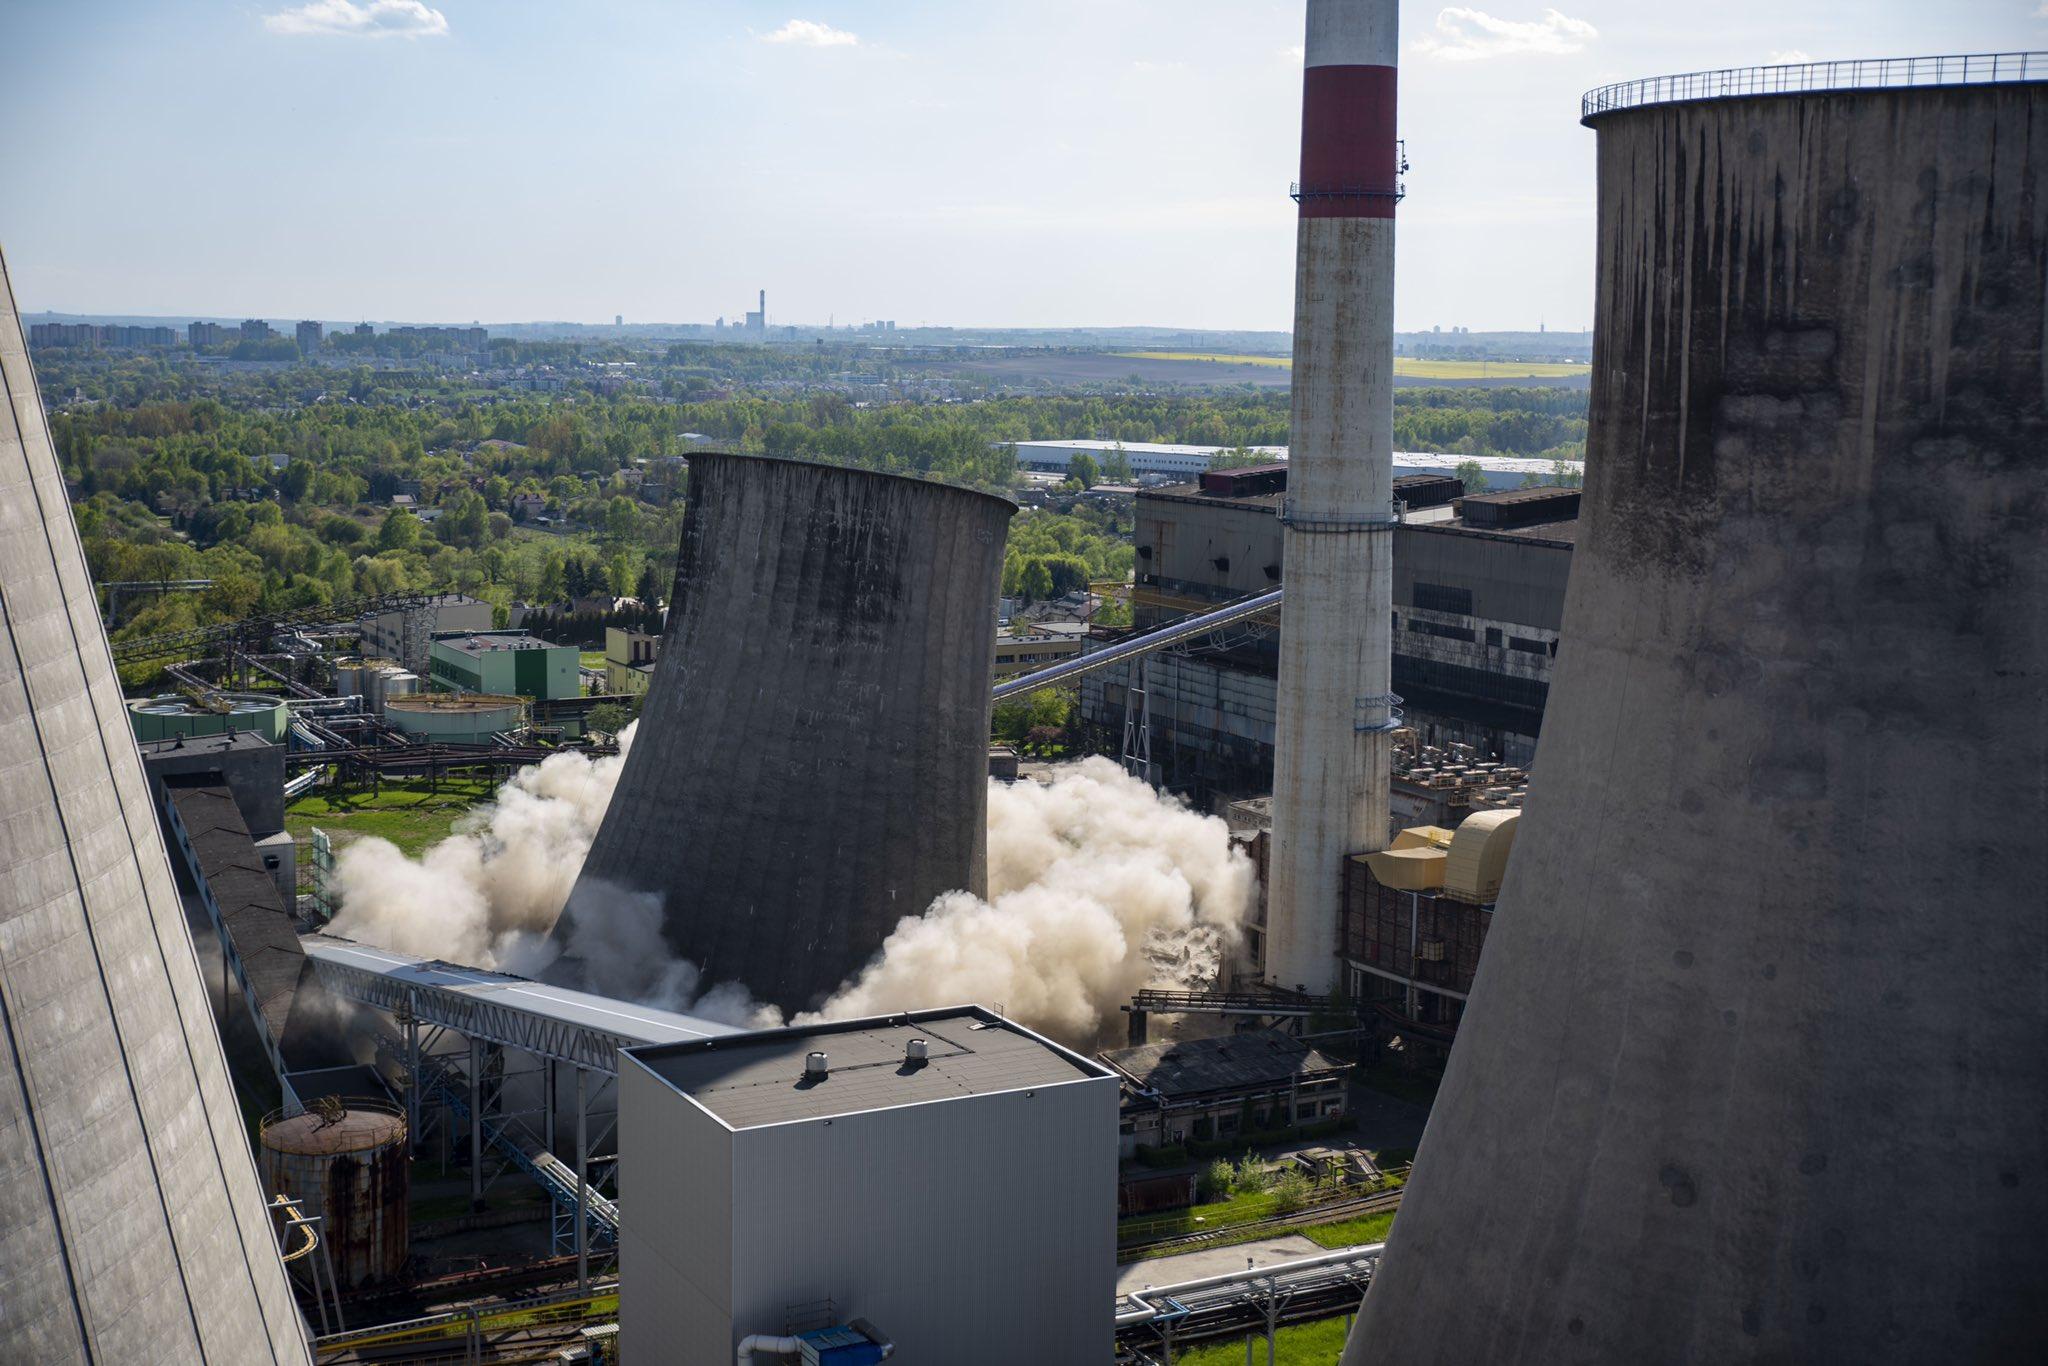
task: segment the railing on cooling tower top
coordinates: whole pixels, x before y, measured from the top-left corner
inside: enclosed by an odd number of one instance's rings
[[[1656,104],[1794,93],[1914,87],[1930,87],[2048,80],[2048,52],[2009,53],[1852,60],[1724,69],[1641,79],[1602,87],[1587,93],[1582,100],[1582,122],[1615,111]]]

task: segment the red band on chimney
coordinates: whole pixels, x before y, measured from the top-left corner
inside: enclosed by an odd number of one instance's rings
[[[1305,68],[1302,159],[1299,185],[1300,213],[1303,218],[1393,218],[1398,175],[1396,145],[1397,75],[1395,67],[1372,65],[1331,65]]]

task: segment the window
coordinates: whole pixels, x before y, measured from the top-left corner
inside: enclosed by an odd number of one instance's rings
[[[1499,647],[1502,643],[1502,633],[1499,628],[1487,627],[1485,631],[1485,644],[1490,647]]]
[[[1413,586],[1413,606],[1420,609],[1462,615],[1471,615],[1473,611],[1473,597],[1470,589],[1431,584],[1418,581]]]
[[[1220,556],[1212,559],[1212,563],[1216,570],[1223,573],[1229,572],[1231,560],[1226,556]]]
[[[1510,637],[1508,642],[1511,649],[1522,652],[1541,655],[1547,652],[1546,644],[1542,641],[1520,637]]]
[[[1411,619],[1407,629],[1412,633],[1424,634],[1440,638],[1468,642],[1475,642],[1475,634],[1470,628],[1446,626],[1433,622]]]

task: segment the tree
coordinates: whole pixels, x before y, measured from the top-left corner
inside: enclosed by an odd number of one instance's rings
[[[1069,477],[1077,482],[1084,490],[1099,482],[1101,478],[1100,468],[1096,460],[1085,451],[1075,452],[1070,459],[1068,467]]]
[[[402,508],[395,508],[386,515],[380,527],[377,542],[380,551],[409,549],[415,547],[419,539],[421,523],[412,513]]]
[[[1034,557],[1024,562],[1019,574],[1019,592],[1027,602],[1042,600],[1052,595],[1054,581],[1043,557]]]
[[[607,506],[605,523],[607,534],[620,540],[631,539],[639,528],[639,515],[632,501],[622,496],[612,498]]]
[[[1457,464],[1454,473],[1463,485],[1465,494],[1476,494],[1485,491],[1487,487],[1487,478],[1484,468],[1475,460],[1465,460]]]
[[[631,713],[625,705],[607,702],[592,708],[586,719],[587,729],[615,735],[631,721]]]
[[[667,595],[663,592],[660,577],[651,559],[644,564],[638,579],[633,596],[637,597],[645,607],[652,609],[659,607]]]

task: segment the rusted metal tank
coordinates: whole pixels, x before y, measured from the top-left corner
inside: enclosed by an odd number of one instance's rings
[[[336,1282],[345,1290],[398,1276],[408,1256],[409,1138],[403,1111],[384,1101],[353,1098],[288,1115],[276,1111],[262,1122],[259,1160],[270,1193],[296,1199],[305,1218],[320,1218],[319,1235],[326,1248]]]

